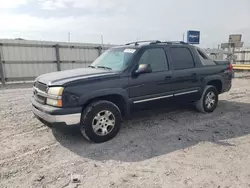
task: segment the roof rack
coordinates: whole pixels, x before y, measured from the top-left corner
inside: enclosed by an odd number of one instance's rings
[[[183,41],[165,41],[160,43],[174,44],[189,44]]]
[[[139,45],[139,43],[143,43],[148,42],[151,44],[161,43],[161,41],[157,40],[147,40],[143,41],[140,41],[132,42],[125,44],[128,45],[134,44],[136,45],[134,46]]]
[[[126,45],[129,45],[134,44],[136,46],[140,44],[138,43],[142,43],[149,42],[151,44],[157,44],[161,43],[170,44],[188,44],[188,43],[181,41],[164,41],[162,42],[158,40],[146,40],[144,41],[139,41],[127,43]]]

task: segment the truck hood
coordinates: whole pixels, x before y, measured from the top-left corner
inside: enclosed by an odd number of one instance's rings
[[[37,77],[35,81],[38,81],[47,85],[63,85],[70,82],[78,80],[93,78],[93,79],[96,78],[114,75],[116,75],[116,73],[112,71],[103,69],[87,68],[79,68],[81,69],[76,69],[63,71],[55,72],[50,73],[41,75],[42,76]]]

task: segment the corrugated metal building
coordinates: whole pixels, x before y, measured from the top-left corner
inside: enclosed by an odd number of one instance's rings
[[[20,40],[16,40],[2,39],[0,42],[0,78],[4,76],[6,81],[19,80],[31,80],[40,75],[46,73],[61,70],[72,69],[77,68],[86,67],[92,63],[102,52],[113,45],[107,45],[84,43],[51,42],[40,41]]]
[[[206,53],[208,53],[211,58],[215,60],[224,60],[229,56],[227,55],[231,55],[235,56],[232,58],[235,59],[234,62],[236,64],[250,64],[250,49],[248,48],[243,48],[239,49],[235,49],[234,54],[231,54],[233,53],[226,50],[210,49],[204,49]]]
[[[241,48],[243,49],[239,49],[235,50],[235,53],[234,53],[236,57],[236,64],[250,64],[250,48]]]
[[[56,42],[35,41],[25,40],[20,40],[0,39],[0,80],[7,81],[28,80],[32,80],[36,77],[42,74],[57,71],[77,68],[86,67],[90,65],[103,51],[113,46],[114,45],[106,45],[86,43],[78,43]],[[236,49],[235,52],[236,59],[235,63],[240,64],[250,64],[250,49]],[[205,51],[209,53],[212,58],[220,60],[225,59],[227,55],[224,54],[225,51],[213,49],[206,49]]]

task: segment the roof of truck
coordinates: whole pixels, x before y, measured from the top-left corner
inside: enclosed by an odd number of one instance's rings
[[[127,47],[132,48],[140,48],[144,46],[155,45],[189,45],[189,44],[182,41],[166,41],[152,40],[148,40],[146,41],[137,41],[128,43],[124,45],[113,47],[114,48],[120,48],[122,47],[129,48]]]

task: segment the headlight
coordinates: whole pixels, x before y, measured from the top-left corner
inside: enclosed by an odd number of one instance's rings
[[[61,98],[64,88],[62,87],[50,87],[47,92],[48,94],[48,98],[46,100],[46,104],[53,106],[60,107],[62,107],[62,96]]]
[[[49,95],[62,96],[62,95],[64,88],[62,87],[51,87],[47,90],[49,91],[47,92]]]

